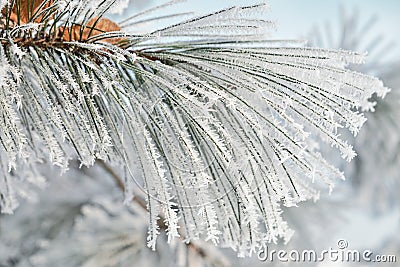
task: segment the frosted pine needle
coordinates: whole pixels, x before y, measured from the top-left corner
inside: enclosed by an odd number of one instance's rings
[[[113,6],[113,1],[46,1],[38,1],[28,13],[20,13],[19,1],[3,2],[0,55],[0,76],[1,86],[0,109],[1,169],[4,174],[0,180],[0,207],[2,212],[11,212],[16,207],[26,173],[39,162],[49,162],[67,171],[69,160],[78,158],[82,165],[90,167],[99,159],[128,169],[126,181],[134,179],[143,191],[149,213],[148,246],[155,250],[157,236],[160,231],[157,221],[163,219],[169,239],[180,237],[188,242],[199,238],[237,250],[240,256],[248,255],[267,242],[275,242],[280,238],[288,240],[292,233],[281,217],[281,205],[291,206],[308,199],[317,198],[323,182],[331,188],[336,178],[343,178],[342,174],[323,159],[318,150],[318,142],[326,142],[339,151],[348,162],[357,155],[350,144],[337,133],[338,128],[348,128],[355,136],[365,121],[362,111],[372,110],[374,105],[370,100],[373,94],[383,98],[388,91],[378,79],[346,69],[346,65],[363,63],[365,56],[357,53],[294,46],[293,42],[276,42],[266,37],[265,30],[274,25],[265,18],[266,5],[230,8],[192,19],[145,34],[131,34],[122,30],[101,17]],[[128,25],[138,19],[134,16],[123,23]]]

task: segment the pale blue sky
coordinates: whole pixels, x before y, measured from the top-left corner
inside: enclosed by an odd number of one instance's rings
[[[373,29],[371,29],[371,33],[382,34],[386,39],[394,41],[400,45],[400,1],[396,0],[350,0],[346,1],[342,0],[326,0],[322,1],[312,0],[270,0],[271,9],[271,17],[278,21],[279,27],[276,33],[278,37],[296,37],[297,34],[309,32],[313,25],[322,25],[327,21],[332,21],[336,22],[334,26],[338,25],[339,19],[339,10],[341,5],[350,13],[358,9],[361,21],[365,21],[371,16],[376,15],[378,19],[377,23]]]

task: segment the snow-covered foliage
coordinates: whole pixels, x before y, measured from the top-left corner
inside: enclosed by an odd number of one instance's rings
[[[113,1],[44,1],[34,7],[37,12],[21,13],[19,7],[6,9],[6,20],[1,29],[0,64],[0,109],[1,169],[4,175],[0,181],[0,207],[2,212],[11,213],[17,205],[18,196],[27,197],[26,184],[43,184],[42,179],[32,174],[37,163],[50,163],[67,172],[69,160],[77,158],[82,166],[91,167],[98,159],[124,170],[123,185],[127,205],[134,198],[145,198],[148,214],[148,246],[155,250],[158,234],[164,229],[170,243],[179,238],[189,243],[199,239],[232,248],[241,256],[250,255],[263,245],[281,238],[287,241],[293,233],[281,216],[282,205],[289,207],[308,199],[317,199],[325,183],[331,191],[335,179],[343,177],[342,173],[328,163],[320,154],[318,144],[322,141],[337,149],[344,160],[351,161],[356,155],[353,146],[340,136],[337,129],[346,128],[355,136],[366,120],[362,112],[374,109],[375,103],[371,96],[384,97],[389,90],[378,79],[347,69],[347,65],[364,63],[365,55],[343,50],[330,50],[296,46],[295,42],[270,41],[264,32],[274,24],[265,19],[266,5],[234,7],[192,19],[145,34],[132,34],[120,31],[119,25],[100,17],[112,6]],[[100,217],[108,213],[106,208],[98,213]],[[132,16],[128,21],[144,18]],[[107,228],[100,224],[99,229]]]

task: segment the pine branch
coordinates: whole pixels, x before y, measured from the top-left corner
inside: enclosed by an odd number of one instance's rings
[[[67,172],[69,160],[76,158],[85,166],[90,167],[98,160],[115,164],[127,169],[127,176],[119,186],[132,193],[132,180],[136,181],[146,193],[146,207],[149,213],[148,246],[155,249],[161,213],[169,242],[178,237],[188,241],[199,239],[234,248],[240,256],[250,255],[265,244],[283,238],[287,243],[292,233],[281,217],[281,206],[293,206],[302,201],[318,198],[320,189],[327,185],[331,191],[335,179],[344,178],[342,173],[328,163],[320,154],[318,143],[325,142],[337,149],[348,162],[357,155],[352,146],[338,134],[338,129],[346,128],[355,136],[365,121],[364,111],[373,110],[375,103],[370,97],[384,97],[389,90],[378,79],[346,69],[347,64],[361,64],[364,60],[364,55],[342,50],[336,51],[295,46],[295,42],[276,42],[265,37],[265,30],[275,26],[264,18],[265,5],[234,7],[191,19],[144,34],[127,33],[117,24],[103,17],[113,4],[114,0],[107,0],[94,4],[85,0],[57,1],[45,0],[27,8],[19,1],[10,1],[2,11],[3,19],[0,30],[0,76],[2,80],[0,94],[0,149],[0,168],[4,175],[0,182],[0,207],[2,212],[12,212],[18,204],[17,195],[22,194],[26,175],[33,172],[37,161],[47,160]],[[126,25],[144,20],[145,13],[125,21]]]

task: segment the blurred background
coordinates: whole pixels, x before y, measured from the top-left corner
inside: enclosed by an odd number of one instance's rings
[[[368,121],[356,139],[348,135],[359,156],[348,165],[327,148],[325,154],[338,167],[345,172],[347,181],[338,181],[333,193],[321,192],[321,199],[315,203],[307,202],[284,211],[283,215],[295,233],[291,241],[285,246],[281,244],[271,245],[271,249],[314,249],[318,252],[331,247],[336,248],[339,239],[347,240],[349,249],[370,250],[377,254],[397,255],[397,263],[382,265],[378,263],[301,263],[261,262],[256,256],[251,259],[238,259],[235,252],[199,243],[205,255],[199,255],[177,242],[169,246],[164,242],[159,242],[157,252],[152,252],[145,247],[146,229],[146,218],[140,207],[134,206],[130,208],[118,207],[121,201],[121,194],[112,181],[112,173],[101,165],[89,170],[71,167],[72,171],[60,178],[58,172],[45,170],[50,189],[37,193],[37,201],[31,204],[23,204],[13,216],[0,215],[0,266],[153,266],[160,264],[169,266],[278,266],[399,266],[400,256],[400,32],[400,2],[396,0],[375,1],[371,0],[328,0],[324,1],[310,0],[269,0],[271,11],[266,19],[276,22],[277,29],[268,33],[271,39],[293,39],[308,40],[307,45],[335,49],[345,49],[369,54],[366,64],[361,66],[348,66],[355,70],[378,76],[392,91],[385,99],[377,104],[375,113],[368,114]],[[198,15],[235,5],[250,5],[261,1],[237,0],[233,1],[223,0],[189,0],[183,3],[158,11],[159,16],[169,12],[194,12],[175,18],[148,22],[133,26],[133,31],[142,32],[184,19],[194,14]],[[117,21],[131,14],[165,3],[160,0],[133,0],[123,14],[110,16]],[[112,254],[113,249],[122,248],[120,253]]]

